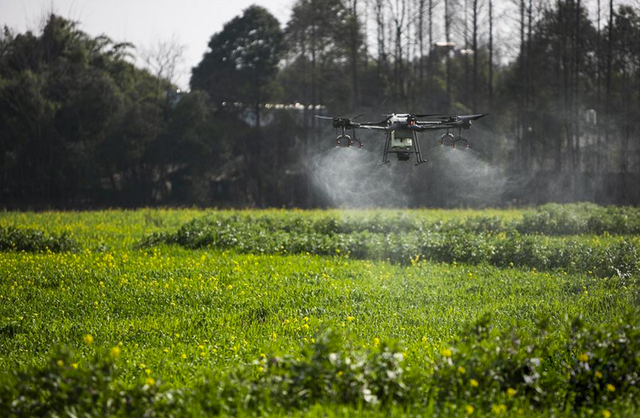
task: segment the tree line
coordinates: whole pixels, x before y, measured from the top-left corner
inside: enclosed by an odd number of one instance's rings
[[[640,204],[640,20],[639,6],[608,1],[559,0],[538,2],[529,0],[298,0],[285,27],[263,7],[250,6],[210,38],[207,51],[192,72],[189,91],[180,91],[173,81],[175,50],[165,48],[146,58],[146,69],[133,64],[134,45],[115,42],[105,36],[92,37],[81,31],[78,23],[51,14],[39,33],[16,33],[5,27],[0,40],[0,198],[4,207],[82,207],[169,205],[308,207],[333,205],[314,188],[308,162],[333,145],[331,129],[317,120],[315,114],[352,116],[364,112],[370,119],[387,112],[442,113],[490,112],[489,116],[472,129],[483,164],[495,167],[507,182],[497,198],[488,201],[456,193],[457,181],[447,177],[443,163],[431,162],[419,167],[404,167],[411,206],[501,205],[580,200],[622,204]]]

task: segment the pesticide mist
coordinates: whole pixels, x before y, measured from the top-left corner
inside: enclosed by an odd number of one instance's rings
[[[480,157],[478,152],[471,149],[443,147],[436,147],[427,158],[433,161],[434,168],[443,186],[449,190],[449,206],[473,206],[477,207],[496,206],[501,204],[507,182],[505,174],[503,169],[492,165]]]
[[[310,163],[311,171],[315,187],[325,196],[329,205],[341,208],[360,207],[406,207],[409,203],[407,196],[406,186],[395,164],[379,167],[381,153],[375,153],[366,149],[335,147],[318,154]]]
[[[416,167],[413,160],[406,162],[398,162],[394,155],[390,155],[390,163],[379,167],[382,149],[334,148],[319,152],[310,160],[309,166],[314,185],[319,193],[323,196],[327,205],[340,208],[354,208],[436,206],[453,207],[470,206],[477,207],[498,206],[502,204],[507,182],[504,170],[488,162],[474,149],[443,147],[438,146],[430,148],[423,147],[423,153],[426,163]]]

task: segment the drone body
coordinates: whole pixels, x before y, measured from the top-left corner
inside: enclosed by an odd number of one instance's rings
[[[415,115],[411,114],[388,114],[384,120],[377,122],[355,122],[353,120],[363,115],[352,118],[317,116],[317,118],[331,120],[332,126],[342,131],[336,138],[337,146],[343,146],[352,147],[354,140],[362,148],[363,144],[356,136],[356,129],[376,130],[385,132],[386,137],[381,166],[389,162],[388,158],[389,154],[396,154],[398,161],[408,161],[413,153],[416,158],[416,166],[424,162],[418,139],[418,133],[427,131],[446,130],[439,141],[441,145],[449,145],[455,148],[457,142],[461,142],[470,148],[469,140],[462,136],[462,129],[468,130],[471,126],[472,122],[485,116],[488,114],[462,115],[454,115],[450,116],[434,114]],[[352,135],[347,134],[348,129],[352,131]],[[458,130],[457,136],[451,132]]]

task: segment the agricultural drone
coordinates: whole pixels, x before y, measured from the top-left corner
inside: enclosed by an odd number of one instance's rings
[[[385,132],[386,138],[381,165],[389,163],[388,154],[396,154],[398,161],[409,161],[411,153],[416,155],[416,166],[426,161],[422,156],[417,134],[421,132],[439,130],[447,130],[440,138],[440,144],[455,148],[457,143],[461,143],[470,149],[470,143],[462,134],[462,130],[470,129],[472,122],[485,116],[488,114],[460,115],[419,114],[390,114],[385,116],[384,120],[377,122],[354,122],[360,115],[353,118],[319,116],[315,116],[320,119],[331,120],[333,127],[340,131],[336,138],[337,146],[351,147],[356,141],[362,149],[363,144],[356,136],[356,129],[376,130]],[[352,131],[351,135],[347,134],[348,129]],[[453,134],[457,130],[458,136]]]

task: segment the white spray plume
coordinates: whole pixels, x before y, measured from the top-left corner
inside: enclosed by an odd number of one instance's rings
[[[506,174],[502,168],[497,167],[482,159],[478,153],[472,149],[444,147],[439,147],[434,150],[429,157],[433,158],[434,164],[443,181],[451,192],[450,197],[451,206],[497,206],[501,204],[507,181]]]
[[[329,205],[341,208],[405,207],[409,204],[406,194],[407,181],[402,172],[392,165],[379,166],[382,150],[377,154],[367,149],[335,147],[318,154],[310,163],[310,167],[314,184],[328,200]]]

